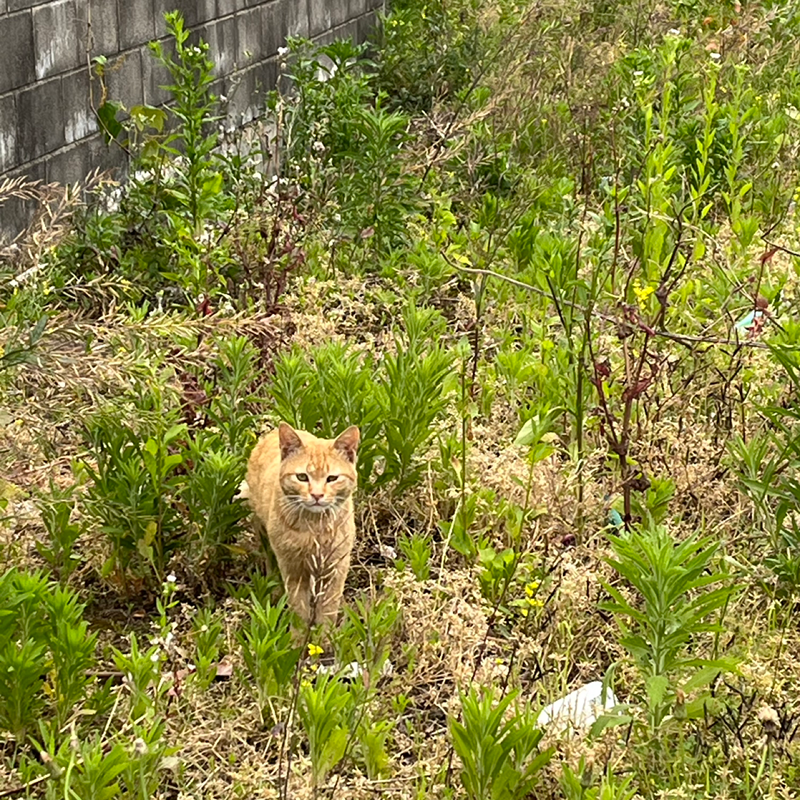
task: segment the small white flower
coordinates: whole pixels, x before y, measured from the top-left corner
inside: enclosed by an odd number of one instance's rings
[[[157,664],[158,663],[160,658],[158,652],[154,652],[150,657],[150,659],[153,664]]]
[[[285,47],[280,47],[278,50],[278,57],[282,59],[286,57],[289,53],[289,48],[284,46]]]
[[[675,36],[680,36],[681,34],[680,30],[673,28],[668,31],[669,36],[670,35]]]
[[[171,573],[171,574],[168,575],[166,579],[168,583],[172,583],[172,584],[176,583],[177,579],[175,575]]]
[[[134,754],[138,757],[142,757],[148,753],[148,748],[147,744],[141,737],[137,737],[133,744],[133,748]]]
[[[721,54],[716,52],[712,52],[711,51],[710,56],[712,60],[717,61],[721,59]]]
[[[633,72],[634,77],[642,77],[644,73],[643,72],[642,70],[637,70]]]

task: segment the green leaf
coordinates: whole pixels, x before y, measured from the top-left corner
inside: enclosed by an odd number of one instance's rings
[[[158,132],[162,132],[167,118],[166,112],[159,108],[147,105],[135,105],[130,110],[130,114],[136,125],[141,130],[148,126],[154,129]]]
[[[117,118],[117,114],[122,110],[123,106],[119,103],[106,100],[97,110],[97,116],[100,123],[104,138],[107,144],[112,140],[116,138],[122,130],[122,125]]]
[[[590,728],[589,737],[592,739],[598,738],[606,729],[629,724],[633,722],[633,717],[627,714],[622,713],[620,714],[603,714],[598,717]]]
[[[663,702],[669,683],[669,679],[664,675],[654,675],[646,678],[645,685],[648,698],[651,707],[657,707]]]

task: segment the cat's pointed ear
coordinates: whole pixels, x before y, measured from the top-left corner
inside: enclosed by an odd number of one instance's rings
[[[303,445],[301,439],[292,427],[285,422],[281,422],[278,429],[281,458],[284,459],[302,449]]]
[[[352,463],[355,463],[356,459],[357,450],[360,440],[360,432],[357,426],[349,426],[335,441],[333,447]]]

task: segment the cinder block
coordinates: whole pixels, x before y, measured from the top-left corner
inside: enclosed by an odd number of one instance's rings
[[[255,67],[255,88],[253,100],[257,111],[256,117],[264,112],[265,108],[266,97],[269,92],[275,88],[279,74],[278,61],[275,57],[261,62]]]
[[[27,9],[51,1],[49,0],[8,0],[8,11],[12,12],[23,9]]]
[[[169,12],[176,11],[181,12],[186,28],[194,27],[198,22],[198,6],[202,4],[199,0],[154,0],[155,26],[155,30],[156,36],[160,37],[166,33],[165,14]]]
[[[244,0],[216,0],[216,10],[215,17],[218,18],[232,14],[244,8]],[[306,0],[298,0],[298,2],[305,3]]]
[[[229,121],[234,125],[241,125],[248,110],[255,83],[254,71],[250,68],[232,73],[224,79],[224,94],[227,98],[227,112]]]
[[[370,5],[371,7],[371,0],[349,0],[348,7],[348,17],[352,20],[366,13]]]
[[[376,12],[371,12],[360,17],[356,20],[357,32],[357,42],[362,42],[375,41],[375,36],[377,29],[378,22]]]
[[[151,40],[156,37],[156,29],[154,22],[153,0],[118,0],[118,25],[119,45],[120,51],[135,47]],[[163,20],[158,28],[159,32],[163,31]]]
[[[331,24],[335,27],[341,26],[350,20],[349,11],[349,0],[328,0],[331,12]]]
[[[90,81],[88,71],[84,69],[62,76],[62,94],[64,110],[65,138],[66,143],[70,144],[83,139],[97,132],[99,126],[90,101]],[[94,102],[98,102],[99,98],[95,95]]]
[[[230,76],[225,81],[225,94],[228,99],[227,112],[229,121],[236,125],[247,124],[264,112],[267,93],[275,87],[278,74],[278,62],[275,58],[266,60]]]
[[[36,74],[38,80],[76,68],[81,65],[83,58],[80,42],[78,19],[76,11],[75,0],[59,0],[34,9],[32,13],[34,34]]]
[[[14,88],[32,83],[36,80],[32,18],[29,11],[0,18],[0,40],[3,44],[0,48],[0,94]]]
[[[237,13],[235,17],[237,32],[237,46],[236,65],[238,69],[242,69],[259,61],[262,56],[262,43],[261,8],[255,8]]]
[[[216,19],[218,16],[216,0],[197,0],[197,12],[198,22],[207,22]]]
[[[8,242],[15,236],[29,226],[33,219],[38,204],[34,201],[15,198],[5,203],[0,208],[0,241]],[[22,176],[31,181],[39,180],[46,181],[46,172],[44,163],[40,162],[16,170],[10,173],[5,177],[12,178]]]
[[[16,99],[14,95],[10,94],[0,99],[0,174],[17,166],[19,162],[18,158],[17,141],[18,125]]]
[[[157,106],[168,102],[170,98],[170,93],[161,87],[168,85],[172,82],[168,70],[155,59],[149,47],[145,46],[140,50],[144,100],[145,104]],[[165,53],[174,56],[174,41],[165,39],[161,41]]]
[[[23,90],[19,93],[17,100],[17,111],[18,119],[17,134],[19,158],[22,164],[58,149],[65,143],[64,132],[63,105],[61,91],[61,78],[57,77]]]
[[[119,50],[117,4],[112,0],[77,0],[77,9],[78,27],[81,51],[85,54],[88,48],[91,57],[102,55],[109,57],[115,55]]]
[[[288,21],[287,30],[289,36],[308,38],[310,29],[308,3],[297,0],[282,0],[284,4],[288,9]]]
[[[142,71],[140,54],[139,50],[132,50],[108,62],[105,69],[105,79],[108,92],[108,99],[120,102],[127,108],[144,103]]]
[[[81,142],[49,156],[46,163],[48,183],[73,184],[83,179],[91,169],[88,158],[89,154],[87,142]]]
[[[315,37],[327,31],[329,31],[332,25],[332,6],[342,0],[309,0],[308,6],[309,24],[309,36]]]
[[[266,92],[273,88],[277,74],[277,63],[276,59],[270,59],[228,76],[225,82],[225,94],[228,99],[227,110],[229,121],[236,125],[247,124],[263,112]]]
[[[266,3],[260,7],[261,15],[262,39],[262,51],[265,56],[272,56],[277,54],[279,47],[283,46],[288,32],[289,18],[289,9],[287,4],[281,0],[276,0]]]
[[[101,135],[97,134],[86,141],[88,149],[90,170],[100,169],[108,173],[114,179],[123,177],[128,168],[128,156],[118,144],[114,142],[107,144]]]
[[[357,43],[359,30],[358,25],[358,19],[330,29],[315,37],[314,42],[321,45],[328,44],[334,41],[341,40],[351,40]]]
[[[233,17],[229,17],[209,23],[199,30],[200,38],[209,44],[209,57],[214,63],[214,74],[221,77],[227,74],[235,69],[237,54],[237,26]]]

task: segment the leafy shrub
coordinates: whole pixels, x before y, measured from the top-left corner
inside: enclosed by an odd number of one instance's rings
[[[55,254],[58,293],[96,313],[96,296],[86,285],[94,281],[116,297],[136,303],[182,305],[221,295],[237,296],[236,285],[245,275],[224,244],[225,233],[240,200],[233,163],[227,163],[218,149],[218,99],[209,91],[214,78],[207,42],[192,44],[181,13],[169,12],[165,16],[169,45],[154,40],[149,47],[154,60],[168,71],[171,81],[165,88],[172,98],[163,108],[140,104],[127,109],[107,95],[105,57],[95,58],[95,72],[102,85],[102,101],[96,113],[107,141],[117,141],[132,156],[131,178],[120,191],[118,209],[110,213],[104,211],[102,194],[77,217],[75,229]]]
[[[61,489],[51,485],[49,493],[41,498],[39,504],[43,523],[49,538],[49,543],[37,540],[36,547],[39,554],[58,576],[61,583],[66,584],[81,558],[73,551],[81,532],[81,527],[71,520],[76,501],[73,488]]]
[[[381,27],[382,36],[378,75],[379,87],[399,106],[418,112],[429,112],[436,101],[443,102],[465,88],[478,69],[485,51],[481,25],[477,20],[478,5],[469,1],[447,2],[443,0],[402,0],[392,4],[391,12],[383,19]]]
[[[418,481],[422,468],[417,458],[434,436],[433,426],[446,408],[444,383],[452,358],[439,342],[444,322],[434,310],[409,307],[404,316],[404,330],[394,330],[394,353],[388,353],[377,363],[367,354],[333,343],[314,348],[308,358],[298,350],[276,360],[274,381],[271,390],[278,416],[291,424],[330,439],[349,424],[359,424],[362,434],[358,465],[359,478],[364,489],[393,482],[396,490],[401,491]],[[382,462],[379,474],[372,474],[379,458]]]
[[[162,720],[146,726],[134,723],[130,732],[132,737],[121,734],[111,737],[106,737],[96,732],[84,737],[58,737],[54,731],[42,729],[42,740],[39,749],[50,773],[46,791],[47,800],[61,800],[66,797],[106,800],[121,796],[135,800],[148,800],[153,797],[161,782],[161,767],[163,758],[177,752],[177,748],[168,747],[164,737],[165,726]]]
[[[403,534],[398,540],[398,548],[407,561],[412,572],[418,581],[426,581],[430,576],[430,564],[432,553],[432,547],[429,535],[416,532],[411,535]]]
[[[707,658],[686,655],[686,649],[701,633],[722,631],[722,622],[710,619],[714,613],[723,613],[736,587],[726,584],[726,573],[712,571],[712,563],[720,545],[710,537],[699,538],[696,534],[678,542],[662,527],[653,527],[619,536],[609,535],[616,557],[607,561],[636,591],[643,602],[641,609],[624,597],[620,590],[610,585],[604,586],[614,600],[603,604],[603,608],[615,614],[621,633],[621,643],[629,653],[645,684],[651,724],[655,727],[661,724],[676,695],[676,681],[688,671],[689,675],[680,690],[685,693],[704,688],[721,672],[731,669],[735,663],[729,658]],[[705,697],[701,696],[686,708],[687,716],[702,715]]]
[[[88,624],[82,619],[83,607],[75,593],[54,583],[42,572],[32,573],[10,570],[0,577],[0,603],[5,612],[0,617],[0,723],[21,745],[35,728],[36,722],[45,715],[52,715],[57,725],[63,726],[71,716],[75,707],[85,700],[90,679],[86,672],[94,664],[96,636],[88,633]]]
[[[453,717],[449,718],[449,729],[453,747],[462,764],[461,783],[469,800],[500,800],[504,798],[525,798],[531,794],[537,782],[537,774],[547,763],[552,755],[552,750],[539,750],[539,744],[543,735],[536,725],[536,716],[527,708],[511,708],[517,693],[511,692],[495,704],[492,691],[486,690],[480,693],[474,689],[462,697],[462,710],[461,721]]]
[[[291,80],[291,93],[287,98],[274,91],[269,100],[270,109],[283,120],[279,145],[282,149],[284,174],[306,190],[314,189],[326,196],[334,179],[331,170],[337,167],[341,154],[349,151],[353,144],[352,120],[355,112],[368,106],[373,96],[364,46],[357,46],[347,41],[339,41],[319,47],[306,40],[290,39],[288,43],[291,55],[288,74]]]
[[[353,239],[372,239],[379,254],[406,243],[407,219],[417,210],[416,185],[404,167],[402,149],[410,119],[402,114],[390,112],[379,106],[356,109],[352,123],[352,141],[349,148],[342,153],[337,172],[340,176],[335,192],[341,219],[341,234]]]
[[[159,711],[159,705],[169,687],[168,683],[161,680],[161,668],[164,658],[157,643],[146,649],[141,647],[135,633],[131,633],[129,641],[129,654],[115,648],[113,652],[116,668],[126,676],[126,688],[129,694],[129,714],[133,720],[154,719]]]
[[[318,787],[323,783],[327,775],[344,757],[347,747],[350,731],[351,703],[350,692],[347,684],[334,675],[322,675],[313,682],[307,681],[301,685],[297,709],[299,718],[308,739],[311,765],[313,786]]]
[[[280,703],[291,680],[302,652],[300,648],[294,646],[289,625],[290,614],[287,609],[285,596],[274,606],[268,600],[262,601],[253,593],[248,609],[249,617],[248,623],[237,635],[245,663],[252,679],[244,681],[254,689],[263,723],[278,720],[275,703]]]
[[[198,430],[191,431],[183,419],[189,406],[186,396],[178,395],[168,370],[134,386],[131,397],[109,403],[103,410],[85,421],[84,429],[90,456],[79,467],[90,479],[85,506],[88,517],[106,537],[112,551],[102,570],[124,588],[163,582],[170,559],[180,551],[188,561],[208,572],[231,557],[230,546],[249,510],[236,496],[244,474],[249,447],[255,435],[254,417],[248,407],[249,389],[256,373],[254,349],[244,337],[232,337],[222,343],[214,364],[217,382],[206,384]]]
[[[365,48],[342,41],[318,48],[306,41],[296,40],[290,43],[292,52],[291,66],[292,94],[287,100],[275,92],[272,97],[272,110],[282,121],[281,142],[286,154],[283,173],[306,191],[304,200],[332,231],[340,242],[353,242],[356,250],[363,241],[369,249],[382,253],[406,242],[407,218],[417,209],[415,183],[405,168],[402,156],[409,119],[401,113],[386,111],[374,97],[367,70],[370,64],[363,56]],[[345,264],[349,258],[340,258],[339,263]]]
[[[733,464],[742,485],[757,509],[759,525],[766,528],[769,536],[768,549],[763,559],[778,579],[780,590],[793,590],[800,585],[800,527],[796,514],[800,506],[800,482],[797,478],[797,468],[800,463],[800,407],[795,399],[800,388],[800,365],[792,347],[781,344],[773,347],[771,354],[788,379],[791,393],[786,401],[763,408],[770,424],[767,430],[751,437],[746,444],[739,436],[731,441],[730,450],[734,457]]]
[[[152,430],[143,435],[110,412],[97,416],[87,424],[87,434],[94,465],[84,461],[83,468],[91,481],[87,501],[87,511],[111,544],[111,555],[102,569],[104,574],[115,573],[119,582],[125,584],[129,574],[142,577],[152,572],[160,579],[164,578],[167,563],[178,546],[183,530],[182,520],[174,501],[180,484],[178,469],[183,462],[183,454],[176,451],[178,438],[186,436],[186,425],[177,422],[177,409],[163,417],[156,415]]]
[[[222,637],[222,623],[209,605],[198,610],[193,620],[193,636],[195,648],[194,663],[196,667],[196,679],[201,689],[207,689],[216,677]]]

